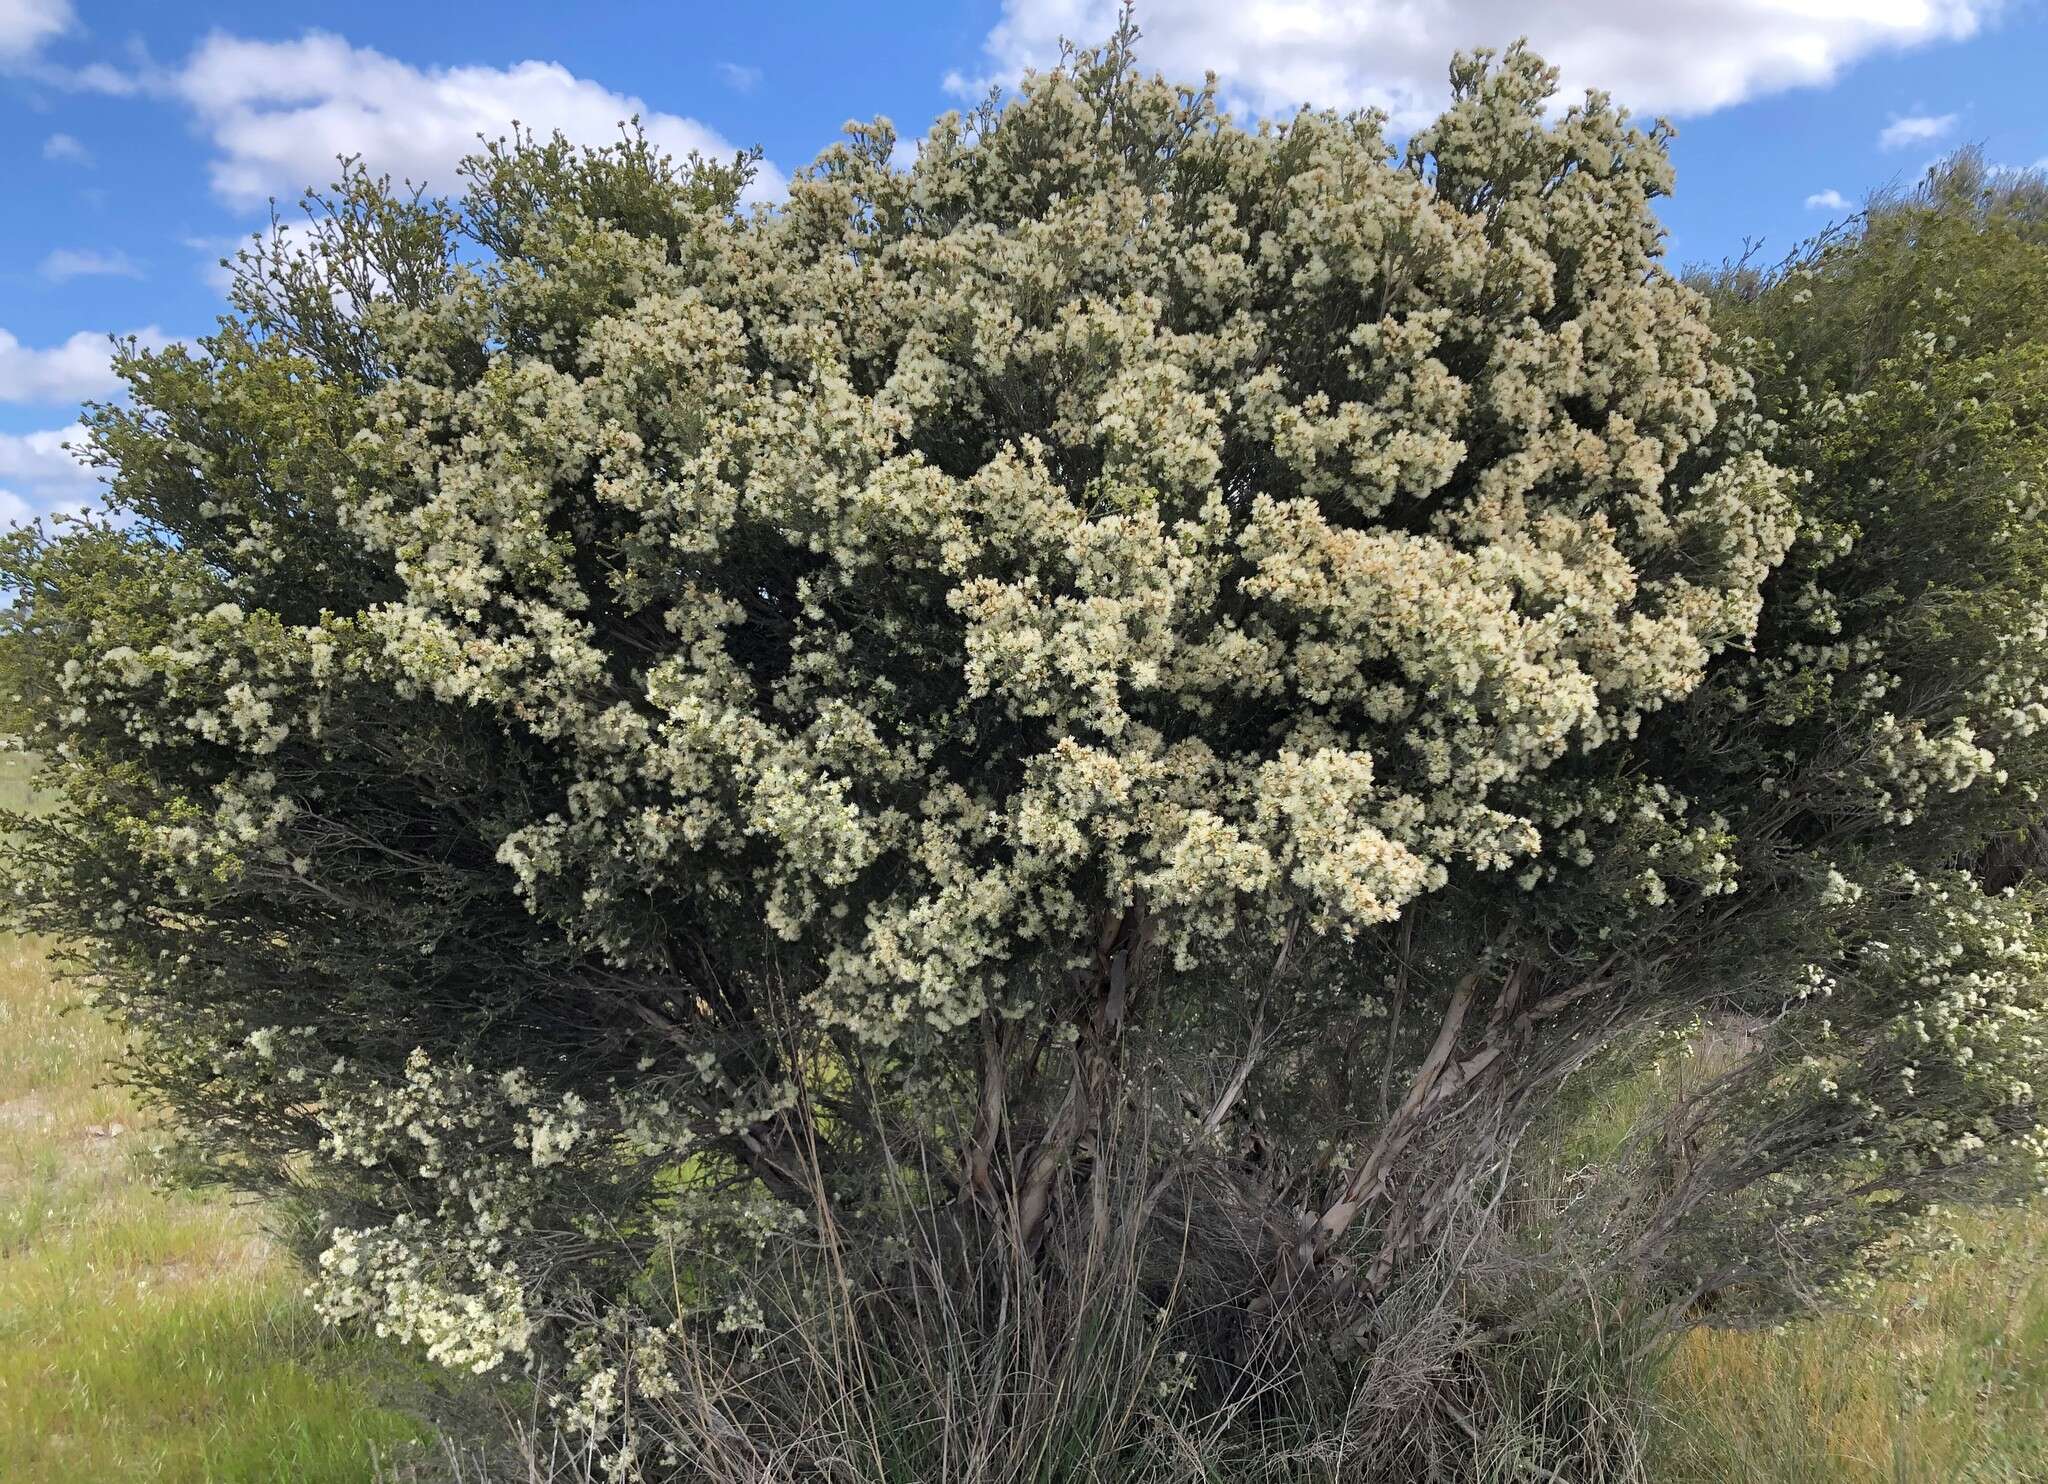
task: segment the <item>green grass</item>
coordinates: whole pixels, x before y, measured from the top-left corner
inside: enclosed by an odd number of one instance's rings
[[[124,1092],[102,1085],[102,1069],[115,1047],[112,1031],[88,1013],[65,1013],[71,995],[52,981],[34,945],[0,939],[0,1477],[12,1484],[91,1484],[95,1481],[161,1481],[166,1484],[362,1483],[375,1475],[376,1460],[419,1450],[417,1425],[372,1403],[375,1382],[392,1360],[375,1347],[340,1342],[316,1326],[295,1274],[271,1248],[248,1211],[216,1197],[163,1191],[145,1178],[137,1154],[152,1134]]]
[[[1660,1484],[1877,1484],[2048,1484],[2048,1200],[2029,1209],[1951,1214],[1963,1251],[1921,1264],[1911,1275],[1883,1284],[1855,1311],[1830,1313],[1767,1331],[1698,1330],[1684,1338],[1656,1380],[1664,1423],[1652,1476]],[[1606,1163],[1668,1098],[1724,1070],[1741,1049],[1739,1032],[1715,1026],[1666,1054],[1643,1074],[1598,1083],[1556,1142],[1557,1172]]]
[[[1665,1478],[1685,1484],[1736,1479],[1782,1484],[1816,1481],[1894,1481],[1903,1484],[2010,1484],[2048,1480],[2048,1208],[1963,1217],[1966,1252],[1933,1263],[1912,1278],[1886,1284],[1861,1311],[1808,1320],[1774,1333],[1697,1332],[1684,1341],[1661,1380],[1673,1421]]]

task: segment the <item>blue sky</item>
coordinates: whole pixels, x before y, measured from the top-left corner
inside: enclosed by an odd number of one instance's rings
[[[1048,57],[1062,34],[1094,39],[1107,31],[1114,0],[918,0],[858,6],[814,0],[716,4],[432,0],[275,3],[136,3],[132,0],[0,0],[0,152],[8,209],[0,215],[0,521],[79,500],[91,484],[61,448],[82,397],[108,394],[103,336],[122,331],[173,339],[208,329],[221,304],[216,258],[268,216],[264,203],[324,174],[338,149],[438,181],[480,128],[498,132],[511,118],[598,138],[630,111],[646,114],[657,137],[680,147],[762,146],[771,164],[763,191],[809,160],[847,118],[887,114],[912,138],[938,113]],[[1284,112],[1295,103],[1386,106],[1400,125],[1425,119],[1441,99],[1444,62],[1454,48],[1530,36],[1575,87],[1602,85],[1643,113],[1677,122],[1678,195],[1663,208],[1673,262],[1715,261],[1759,237],[1773,256],[1887,183],[1908,183],[1950,146],[1977,143],[1994,163],[2025,167],[2048,159],[2048,0],[1152,0],[1140,2],[1144,60],[1180,78],[1214,67],[1234,112]]]

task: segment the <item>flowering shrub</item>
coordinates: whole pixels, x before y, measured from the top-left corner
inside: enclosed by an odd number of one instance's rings
[[[1366,1310],[1472,1211],[1548,1098],[1604,1050],[1708,1010],[1771,1018],[1748,1077],[1687,1109],[1695,1155],[1612,1258],[1656,1269],[1669,1292],[1769,1279],[1801,1230],[1833,1273],[1964,1178],[2034,1149],[2040,954],[2023,897],[1988,898],[1956,867],[2035,808],[2043,708],[2038,488],[2037,379],[1979,383],[1934,330],[1899,340],[1879,381],[1796,395],[1764,346],[1717,344],[1702,295],[1664,272],[1650,203],[1671,185],[1662,129],[1638,131],[1599,94],[1551,116],[1552,74],[1523,49],[1460,60],[1444,118],[1395,150],[1376,115],[1309,114],[1249,131],[1131,65],[1127,38],[1027,81],[1013,105],[939,120],[904,170],[887,122],[851,127],[772,211],[736,208],[748,168],[518,138],[476,157],[459,202],[409,198],[352,171],[299,231],[243,255],[230,320],[196,346],[124,353],[132,400],[91,417],[120,517],[12,539],[9,653],[27,737],[65,803],[19,829],[7,870],[20,921],[62,935],[139,1042],[131,1075],[170,1103],[216,1171],[316,1209],[320,1300],[477,1372],[517,1359],[561,1377],[564,1422],[613,1439],[621,1472],[661,1466],[623,1417],[632,1374],[677,1390],[682,1336],[745,1361],[774,1344],[740,1275],[773,1251],[825,1243],[850,1255],[836,1282],[885,1292],[906,1267],[902,1231],[937,1232],[962,1273],[999,1251],[1047,1283],[1101,1215],[1112,1168],[1137,1191],[1133,1242],[1180,1243],[1205,1179],[1242,1258],[1215,1280],[1245,1322],[1330,1303]],[[1236,1341],[1212,1328],[1175,1344],[1159,1397],[1212,1403]],[[1915,461],[1902,432],[1958,404],[1940,466]],[[1955,522],[1948,566],[1911,533],[1933,508]],[[1854,263],[1824,256],[1794,276],[1825,284]],[[1733,1264],[1707,1229],[1754,1241]]]

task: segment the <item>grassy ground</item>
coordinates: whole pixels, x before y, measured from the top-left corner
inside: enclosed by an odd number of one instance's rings
[[[1808,1481],[1894,1481],[1898,1484],[2010,1484],[2048,1480],[2048,1209],[1969,1218],[1962,1224],[1969,1251],[1933,1265],[1914,1280],[1887,1284],[1864,1312],[1808,1321],[1775,1334],[1695,1333],[1683,1343],[1662,1381],[1674,1418],[1669,1477],[1687,1481],[1755,1480],[1762,1484],[1804,1484]]]
[[[1960,1215],[1955,1223],[1966,1250],[1928,1263],[1909,1278],[1884,1284],[1859,1311],[1811,1319],[1773,1332],[1698,1330],[1684,1339],[1658,1379],[1666,1423],[1655,1478],[1675,1484],[1878,1484],[2048,1484],[2048,1201],[2029,1210]],[[1739,1035],[1721,1027],[1693,1038],[1689,1049],[1663,1058],[1653,1073],[1610,1084],[1576,1115],[1561,1152],[1566,1167],[1601,1163],[1673,1091],[1725,1069],[1739,1047]]]
[[[1961,1215],[1956,1221],[1965,1249],[1880,1288],[1859,1310],[1814,1318],[1771,1332],[1698,1330],[1685,1338],[1658,1379],[1668,1421],[1657,1478],[1679,1484],[1714,1484],[1737,1480],[1768,1484],[2038,1484],[2048,1480],[2048,1203],[2027,1210]],[[1694,1039],[1691,1051],[1664,1058],[1654,1076],[1623,1081],[1582,1112],[1566,1150],[1571,1161],[1594,1160],[1619,1143],[1671,1088],[1659,1083],[1711,1076],[1724,1067],[1736,1048],[1723,1029]]]
[[[69,993],[52,983],[33,945],[0,939],[0,1475],[12,1484],[83,1484],[87,1481],[359,1483],[372,1476],[374,1456],[406,1453],[416,1430],[403,1417],[371,1406],[365,1373],[388,1362],[373,1352],[334,1343],[311,1320],[296,1277],[267,1245],[249,1213],[215,1198],[163,1192],[145,1179],[136,1156],[150,1135],[124,1093],[98,1084],[112,1034],[87,1014],[65,1014]]]
[[[147,1180],[138,1157],[153,1134],[123,1091],[104,1085],[103,1069],[116,1044],[111,1031],[90,1013],[67,1013],[75,996],[54,983],[35,944],[0,936],[0,1478],[11,1484],[243,1484],[362,1484],[374,1471],[373,1458],[413,1452],[414,1425],[370,1404],[368,1376],[389,1361],[365,1347],[340,1346],[315,1326],[296,1277],[270,1248],[249,1212],[217,1198],[165,1192]],[[3,758],[0,797],[21,798],[19,758]]]

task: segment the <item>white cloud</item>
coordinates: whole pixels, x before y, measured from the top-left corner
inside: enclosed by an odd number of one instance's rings
[[[1995,11],[2001,0],[1664,0],[1344,0],[1151,0],[1140,9],[1142,65],[1183,81],[1216,69],[1234,109],[1283,114],[1304,102],[1335,107],[1381,105],[1406,127],[1433,117],[1446,94],[1446,65],[1453,52],[1477,45],[1501,46],[1521,35],[1562,72],[1567,95],[1597,85],[1636,110],[1695,115],[1786,87],[1829,82],[1843,67],[1876,50],[1969,37]],[[1003,17],[983,43],[992,79],[1012,80],[1026,67],[1050,63],[1062,36],[1091,44],[1112,32],[1118,0],[1003,0]],[[977,97],[989,80],[951,76],[946,84],[963,96]]]
[[[717,70],[728,86],[743,94],[750,94],[758,87],[764,75],[760,67],[724,61],[717,64]]]
[[[1804,202],[1806,209],[1825,209],[1831,211],[1844,211],[1849,209],[1851,203],[1837,190],[1829,188],[1807,196]]]
[[[273,196],[291,200],[304,188],[332,180],[338,154],[361,154],[370,168],[450,193],[459,188],[456,163],[478,147],[478,135],[499,138],[515,120],[542,133],[558,130],[581,143],[615,141],[621,121],[637,114],[650,139],[679,157],[693,150],[714,158],[734,154],[734,147],[705,123],[654,109],[637,97],[616,93],[551,62],[528,61],[503,69],[480,66],[421,69],[328,33],[310,32],[294,42],[263,42],[216,33],[202,43],[175,78],[173,89],[191,106],[217,151],[210,170],[215,193],[234,206],[258,205]],[[764,167],[751,194],[765,200],[783,193],[781,174]]]
[[[128,96],[151,86],[155,70],[139,40],[129,46],[130,59],[136,70],[131,73],[103,61],[76,68],[57,64],[43,55],[46,44],[79,28],[71,0],[0,0],[0,74],[19,75],[62,90]]]
[[[125,72],[110,63],[96,62],[72,69],[50,69],[45,72],[45,79],[69,90],[90,92],[119,97],[159,90],[161,83],[154,70],[145,61],[135,72]]]
[[[48,137],[42,148],[42,154],[45,161],[74,163],[89,166],[95,161],[92,152],[76,138],[70,134],[59,132]]]
[[[82,425],[76,425],[20,435],[0,433],[0,525],[11,524],[30,516],[60,510],[77,510],[94,503],[102,484],[99,475],[73,450],[89,443],[89,433]]]
[[[121,385],[110,366],[112,352],[107,335],[83,330],[57,345],[42,350],[23,345],[12,333],[0,328],[0,403],[41,403],[74,402],[111,393]],[[159,348],[170,342],[157,327],[152,326],[134,333],[146,347]]]
[[[69,0],[0,0],[0,64],[32,59],[45,43],[70,29],[75,19]]]
[[[1940,139],[1954,128],[1959,115],[1951,113],[1937,116],[1921,115],[1897,117],[1879,133],[1878,142],[1880,148],[1889,151]]]
[[[65,282],[77,277],[104,276],[141,278],[145,275],[140,267],[123,251],[104,252],[92,249],[59,249],[48,254],[41,263],[39,270],[43,277],[54,282]]]

